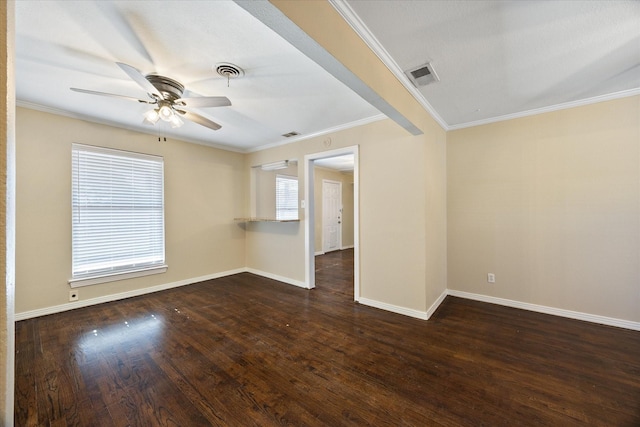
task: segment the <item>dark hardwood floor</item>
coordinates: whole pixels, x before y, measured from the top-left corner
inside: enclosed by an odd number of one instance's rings
[[[330,426],[355,425],[392,426],[640,426],[640,333],[450,297],[429,321],[422,321],[352,303],[352,250],[317,257],[317,288],[309,291],[246,273],[131,299],[18,322],[16,329],[16,382],[15,421],[17,426]]]

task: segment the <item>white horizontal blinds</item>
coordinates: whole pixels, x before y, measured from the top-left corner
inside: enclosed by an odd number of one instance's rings
[[[74,279],[137,270],[164,264],[164,211],[163,188],[163,159],[159,157],[74,144],[72,150],[72,270]]]
[[[298,181],[296,177],[281,175],[276,175],[276,220],[294,220],[298,219]]]

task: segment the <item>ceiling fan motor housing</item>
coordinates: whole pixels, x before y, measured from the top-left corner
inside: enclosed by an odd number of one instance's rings
[[[154,74],[151,74],[144,77],[163,95],[164,99],[172,103],[176,100],[181,98],[185,88],[182,84],[170,78]]]

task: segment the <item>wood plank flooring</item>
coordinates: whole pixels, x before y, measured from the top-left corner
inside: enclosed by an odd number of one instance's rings
[[[341,251],[317,257],[317,288],[309,291],[246,273],[135,298],[18,322],[16,329],[16,379],[15,424],[19,426],[346,426],[355,425],[394,426],[640,426],[640,333],[450,297],[428,322],[354,304],[352,287],[353,251]]]

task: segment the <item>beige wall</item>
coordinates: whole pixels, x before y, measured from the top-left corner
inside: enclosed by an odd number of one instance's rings
[[[330,134],[332,145],[328,148],[324,145],[327,135],[250,154],[248,163],[252,165],[288,158],[304,159],[305,155],[359,144],[360,163],[360,262],[361,296],[367,299],[422,312],[426,311],[446,287],[446,257],[445,132],[436,126],[424,135],[412,136],[389,119]],[[304,282],[304,227],[288,224],[272,224],[254,223],[247,226],[247,265],[251,268],[268,272],[300,282]],[[304,188],[304,161],[299,162],[300,188]],[[301,219],[306,220],[306,212],[302,210]],[[385,173],[379,173],[383,166]]]
[[[640,98],[637,96],[451,132],[448,136],[448,287],[452,289],[638,322],[640,317]],[[488,284],[486,278],[488,272],[496,273],[496,284]]]
[[[291,282],[295,282],[301,285],[304,280],[304,251],[297,246],[297,239],[304,234],[301,222],[287,222],[283,223],[265,222],[248,222],[239,224],[246,232],[246,252],[245,261],[248,268]],[[284,160],[297,160],[297,174],[299,182],[299,199],[303,196],[304,180],[300,163],[302,159],[299,152],[289,148],[283,151],[282,146],[271,150],[252,153],[246,155],[244,172],[249,183],[254,168],[259,165]],[[254,214],[248,210],[243,216],[247,217]],[[250,197],[262,197],[249,191]],[[305,211],[299,211],[299,216],[302,220]],[[247,206],[251,206],[252,202],[248,200]]]
[[[315,253],[323,252],[322,241],[323,213],[323,198],[322,196],[323,180],[330,180],[342,183],[342,248],[350,247],[354,246],[354,181],[352,172],[342,172],[320,167],[314,167],[315,221]]]
[[[246,216],[250,166],[285,158],[303,159],[304,155],[327,150],[321,137],[247,155],[243,155],[176,141],[159,142],[152,136],[20,108],[17,119],[18,141],[18,284],[17,309],[19,313],[68,303],[70,268],[70,151],[72,141],[162,155],[165,159],[165,193],[168,273],[164,274],[79,288],[80,300],[96,298],[245,267],[295,281],[304,281],[304,231],[302,223],[233,223],[232,218]],[[391,121],[387,120],[332,134],[333,149],[360,143],[361,226],[362,250],[361,263],[362,297],[419,311],[428,308],[427,296],[432,288],[435,299],[444,289],[444,278],[437,262],[444,257],[444,247],[438,239],[431,241],[425,234],[429,221],[441,221],[440,230],[444,230],[443,217],[426,218],[429,176],[436,174],[444,175],[443,143],[427,136],[412,136]],[[439,166],[432,169],[423,167],[431,149],[439,156]],[[439,204],[433,210],[444,210],[444,186],[440,184],[433,192],[440,192]],[[439,254],[427,255],[430,245],[440,248]],[[440,281],[438,286],[427,282],[431,276]],[[379,167],[382,163],[389,174],[380,175]],[[299,170],[300,186],[304,188],[303,173]]]
[[[71,146],[74,142],[164,156],[165,180],[165,222],[167,273],[79,288],[80,300],[102,297],[123,292],[181,281],[244,267],[245,242],[244,231],[232,219],[244,213],[248,183],[244,171],[244,155],[174,140],[159,142],[157,137],[26,109],[19,108],[17,116],[17,276],[16,313],[68,303],[69,286],[67,282],[71,275],[71,207],[70,194]]]

